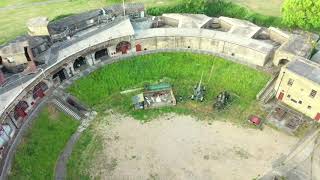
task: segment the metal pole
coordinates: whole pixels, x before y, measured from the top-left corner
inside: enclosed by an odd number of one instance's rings
[[[126,15],[125,4],[125,0],[123,0],[123,11],[125,17]]]

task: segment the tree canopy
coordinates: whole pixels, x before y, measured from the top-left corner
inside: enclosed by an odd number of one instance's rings
[[[315,30],[315,29],[319,30],[320,28],[320,0],[285,0],[283,6],[282,11],[283,23],[291,27],[296,27],[309,30]]]

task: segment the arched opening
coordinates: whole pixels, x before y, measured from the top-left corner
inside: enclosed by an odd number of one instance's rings
[[[131,44],[130,43],[126,41],[123,41],[119,43],[116,47],[116,51],[117,53],[121,52],[123,54],[127,54],[128,50],[132,49],[131,48]]]
[[[19,118],[23,118],[27,116],[27,115],[26,111],[29,106],[27,102],[25,101],[19,101],[19,103],[15,106],[14,111],[14,117],[17,121]]]
[[[53,78],[54,82],[59,81],[60,83],[67,79],[68,75],[67,74],[67,70],[66,72],[65,68],[63,68],[57,72],[53,75]]]
[[[87,63],[85,58],[84,57],[80,57],[74,61],[73,66],[73,67],[75,71],[80,70],[80,68],[84,67]]]
[[[95,52],[95,56],[94,54],[96,60],[104,59],[108,57],[108,52],[107,48],[100,50]]]
[[[40,82],[34,87],[33,92],[33,99],[41,98],[45,96],[45,94],[44,94],[47,89],[48,91],[48,85],[45,83],[41,81],[42,82]]]
[[[286,59],[281,59],[278,64],[278,66],[283,66],[285,65],[290,61]]]

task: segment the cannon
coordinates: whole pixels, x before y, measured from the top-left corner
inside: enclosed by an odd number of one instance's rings
[[[206,89],[204,85],[202,85],[203,74],[202,72],[201,78],[198,84],[194,86],[193,90],[193,94],[191,96],[191,100],[193,100],[203,102],[204,100],[205,93]]]

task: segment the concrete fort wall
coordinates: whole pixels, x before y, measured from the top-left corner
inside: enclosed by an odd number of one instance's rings
[[[188,49],[206,51],[211,52],[218,55],[222,55],[228,57],[241,63],[249,64],[254,65],[260,66],[264,66],[270,57],[272,55],[267,53],[258,51],[249,47],[248,47],[231,42],[228,42],[223,40],[213,39],[209,39],[201,37],[189,37],[185,36],[185,37],[178,36],[160,37],[156,36],[154,37],[136,39],[136,45],[141,45],[141,49],[144,50],[170,49]]]

